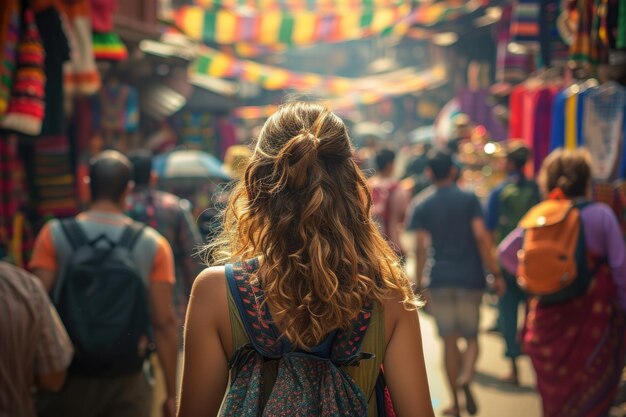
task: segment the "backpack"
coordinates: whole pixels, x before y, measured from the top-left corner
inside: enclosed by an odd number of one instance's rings
[[[138,223],[132,223],[123,231],[119,242],[113,242],[103,234],[90,242],[77,221],[73,218],[61,221],[61,227],[72,248],[73,253],[55,291],[55,304],[75,348],[75,355],[70,368],[70,373],[87,376],[117,376],[130,374],[141,370],[147,354],[149,324],[149,308],[147,288],[132,255],[132,250],[142,234],[144,226]],[[140,353],[142,342],[145,346],[146,353]]]
[[[247,278],[249,274],[258,270],[258,259],[226,266],[226,273],[229,287],[250,342],[236,350],[229,362],[231,383],[220,412],[220,417],[235,416],[240,417],[277,416],[359,416],[366,417],[368,413],[368,400],[358,385],[341,367],[358,365],[360,361],[373,358],[372,354],[361,352],[361,348],[372,312],[371,303],[367,302],[348,330],[335,330],[319,345],[309,351],[296,350],[290,343],[280,337],[280,333],[272,323],[272,319],[261,287],[257,284],[251,284]],[[394,416],[381,371],[376,384],[377,411],[379,416]],[[264,365],[265,361],[278,361],[278,370],[273,387],[266,387]]]
[[[541,199],[539,190],[537,184],[533,181],[524,180],[518,183],[516,182],[509,182],[504,186],[499,195],[498,202],[499,214],[497,230],[498,240],[500,241],[507,237],[511,232],[517,228],[519,222],[532,207],[539,203]]]
[[[525,231],[522,250],[518,253],[519,263],[517,274],[520,287],[528,293],[537,296],[543,303],[550,304],[564,302],[585,294],[594,274],[589,268],[586,249],[585,237],[580,214],[580,210],[589,203],[576,204],[568,200],[547,200],[532,208],[519,224]]]
[[[373,186],[371,190],[372,200],[372,215],[375,222],[380,226],[381,231],[384,235],[388,234],[391,209],[391,205],[392,197],[398,188],[400,183],[394,181],[392,182],[386,182]]]

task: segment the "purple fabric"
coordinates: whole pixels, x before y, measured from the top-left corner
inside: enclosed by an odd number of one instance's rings
[[[582,219],[586,242],[588,250],[601,257],[606,258],[612,271],[612,277],[616,285],[618,292],[617,296],[622,309],[626,310],[626,246],[616,216],[609,206],[602,203],[594,203],[582,209]],[[501,264],[506,270],[514,274],[518,266],[517,252],[522,248],[523,240],[523,229],[517,228],[499,246],[499,256]]]
[[[491,138],[498,141],[504,140],[508,138],[507,126],[500,121],[493,113],[493,106],[488,105],[487,100],[489,96],[488,92],[484,90],[473,91],[468,88],[458,90],[457,98],[460,104],[461,112],[467,115],[473,123],[484,126],[487,130]]]

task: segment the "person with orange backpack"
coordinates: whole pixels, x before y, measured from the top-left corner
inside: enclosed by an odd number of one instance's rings
[[[399,258],[386,242],[370,215],[371,203],[367,183],[356,162],[345,124],[339,117],[321,105],[309,103],[287,103],[265,122],[243,180],[236,185],[224,214],[222,235],[214,241],[217,266],[206,269],[194,282],[186,323],[183,374],[178,417],[234,416],[369,417],[411,416],[434,417],[425,367],[417,309],[422,303],[415,298]]]
[[[538,391],[543,399],[543,417],[604,417],[608,415],[618,388],[626,355],[625,311],[626,307],[626,248],[614,213],[607,205],[588,201],[591,188],[591,163],[588,151],[557,149],[545,160],[540,175],[540,182],[548,197],[529,211],[516,228],[499,246],[501,264],[511,273],[517,275],[520,287],[531,296],[522,341],[523,350],[530,357],[536,372]]]

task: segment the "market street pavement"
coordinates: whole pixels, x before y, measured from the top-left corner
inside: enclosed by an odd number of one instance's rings
[[[489,328],[495,321],[495,309],[483,304],[479,342],[481,351],[473,390],[479,406],[478,417],[541,417],[540,399],[535,389],[535,377],[530,361],[526,356],[519,359],[521,387],[500,382],[500,378],[506,375],[509,369],[507,361],[503,358],[504,350],[504,341],[499,335],[486,332],[485,329]],[[420,313],[425,358],[433,407],[437,417],[443,417],[441,411],[450,405],[449,392],[446,383],[442,357],[443,347],[437,333],[434,321],[431,316],[424,313]],[[463,401],[462,394],[459,401]],[[463,416],[469,415],[464,412]]]

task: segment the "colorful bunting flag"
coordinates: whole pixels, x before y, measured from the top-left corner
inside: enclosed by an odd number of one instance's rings
[[[439,86],[446,82],[446,72],[444,66],[437,66],[428,70],[411,75],[409,79],[402,79],[394,83],[385,82],[378,88],[367,91],[362,91],[356,90],[340,98],[326,100],[325,104],[334,111],[339,112],[348,112],[360,105],[372,105],[380,102],[388,98],[414,93]],[[276,111],[278,107],[277,105],[268,105],[264,106],[246,106],[235,109],[234,115],[242,119],[260,119],[268,117]]]
[[[342,9],[347,10],[352,10],[397,7],[403,3],[407,3],[407,0],[195,0],[194,4],[207,10],[216,10],[220,9],[239,10],[245,9],[250,10],[275,10],[298,11],[307,10],[314,11],[318,13],[325,12],[331,12]]]
[[[300,46],[322,43],[340,42],[368,37],[379,34],[404,33],[410,25],[407,20],[411,15],[411,4],[403,3],[396,7],[392,7],[363,10],[340,10],[327,15],[307,10],[286,12],[277,9],[260,12],[245,12],[227,9],[209,10],[196,6],[183,6],[175,11],[173,23],[180,31],[194,40],[227,45],[237,43],[249,43],[259,46],[270,46],[277,45]]]

